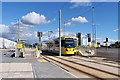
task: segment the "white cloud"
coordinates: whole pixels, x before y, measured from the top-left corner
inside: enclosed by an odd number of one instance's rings
[[[71,22],[66,23],[62,25],[64,26],[70,26],[71,24]]]
[[[91,0],[71,0],[72,5],[73,4],[70,8],[75,8],[81,6],[91,6],[93,4],[89,1]]]
[[[114,31],[115,32],[119,30],[117,29],[116,29],[112,31]]]
[[[59,37],[59,28],[55,30],[54,29],[53,33],[50,34],[50,39],[52,40]],[[76,33],[70,32],[66,31],[68,32],[64,32],[62,29],[61,32],[61,37],[64,36],[75,37],[76,35]],[[48,32],[46,31],[47,32],[43,32],[42,42],[43,41],[45,41],[49,40],[48,37]]]
[[[43,15],[41,15],[35,12],[31,12],[31,13],[26,14],[28,15],[22,16],[22,21],[24,24],[35,25],[41,25],[50,23],[50,20],[47,21],[45,16]]]
[[[91,0],[91,2],[119,2],[120,0]]]
[[[5,33],[9,32],[9,27],[7,25],[1,24],[0,25],[0,34],[2,34],[4,32]]]
[[[64,26],[71,26],[72,24],[72,22],[83,23],[87,23],[88,22],[86,18],[84,17],[79,16],[75,18],[73,18],[67,21],[69,22],[66,23],[62,25]]]
[[[38,14],[34,12],[32,12],[30,13],[26,14],[28,15],[22,16],[22,21],[20,23],[20,39],[27,39],[28,42],[35,42],[33,41],[37,42],[38,40],[36,39],[38,39],[36,34],[38,33],[35,31],[28,30],[31,28],[37,27],[37,26],[50,23],[50,20],[47,21],[45,16],[43,15]],[[8,25],[0,24],[0,37],[3,37],[9,39],[14,40],[14,41],[18,39],[18,22],[11,22],[10,25],[6,26]],[[57,20],[55,19],[51,20],[53,21]]]
[[[116,2],[120,1],[120,0],[72,0],[69,2]]]
[[[113,31],[115,32],[120,31],[120,27],[114,30]]]
[[[92,2],[119,2],[120,0],[72,0],[70,1],[72,4],[73,5],[69,7],[71,8],[75,8],[81,6],[91,6],[92,4]]]
[[[3,24],[0,24],[0,35],[1,33],[0,37],[3,37],[9,39],[14,40],[14,41],[18,39],[18,24],[13,22],[8,26]],[[33,32],[29,30],[28,29],[32,26],[27,26],[21,23],[20,26],[20,38],[23,39],[24,37],[28,37],[24,35],[28,34],[33,34]],[[34,36],[35,35],[31,36],[34,37]],[[30,38],[29,36],[28,40]],[[27,34],[27,32],[28,32],[28,33]]]
[[[52,21],[56,21],[55,17]]]
[[[0,27],[0,29],[3,29],[4,27],[4,30],[2,30],[2,37],[13,40],[13,41],[17,40],[18,37],[17,32],[17,25],[14,24],[16,23],[10,23],[12,24],[8,26],[4,25],[1,24]],[[39,38],[37,36],[37,31],[32,31],[28,29],[22,29],[20,30],[24,30],[20,32],[20,39],[26,39],[27,41],[25,42],[29,43],[33,43],[38,42],[39,43],[38,39],[39,41]],[[65,33],[62,29],[61,31],[61,36],[63,36],[76,37],[76,33],[67,31]],[[51,40],[59,37],[59,29],[55,29],[57,30],[53,31],[53,33],[51,33],[50,38]],[[47,32],[43,32],[42,42],[43,41],[48,40],[48,32],[46,31]],[[87,39],[86,34],[84,33],[82,33],[82,36],[85,41],[83,42],[86,43]],[[116,43],[114,42],[119,41],[117,40],[109,39],[109,43]],[[102,38],[97,38],[97,42],[99,42],[104,43],[102,42],[106,40],[102,40]]]
[[[20,23],[20,39],[27,39],[27,42],[31,43],[34,42],[38,42],[37,31],[32,31],[28,29],[32,28],[37,27],[37,26],[45,24],[48,24],[50,21],[50,20],[47,21],[45,16],[44,15],[40,15],[34,12],[30,12],[32,13],[29,13],[21,18],[23,19]],[[7,25],[0,24],[0,37],[3,37],[11,40],[15,40],[14,41],[18,39],[18,22],[11,22],[10,25],[7,26]],[[51,20],[51,21],[55,21],[57,19],[55,19]]]
[[[69,8],[75,8],[81,6],[91,6],[93,4],[89,2],[74,2],[72,6]]]
[[[71,21],[74,22],[83,23],[87,23],[88,22],[86,18],[84,17],[78,16],[80,17],[72,18]]]
[[[90,2],[92,0],[72,0],[69,2]]]

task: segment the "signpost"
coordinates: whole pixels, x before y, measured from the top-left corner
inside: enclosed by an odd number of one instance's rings
[[[99,46],[98,45],[96,42],[94,45],[95,48]]]

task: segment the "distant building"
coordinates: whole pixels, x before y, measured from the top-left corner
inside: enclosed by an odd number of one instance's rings
[[[18,44],[16,42],[3,38],[0,38],[0,49],[9,48],[14,47]]]
[[[111,43],[107,42],[107,45],[106,44],[106,42],[103,42],[101,45],[103,46],[110,46]]]
[[[92,42],[88,42],[88,38],[83,38],[82,41],[82,45],[85,46],[89,46],[87,45],[92,46]]]

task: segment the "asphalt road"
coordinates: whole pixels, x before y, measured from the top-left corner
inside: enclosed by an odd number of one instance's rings
[[[108,60],[120,61],[120,56],[119,52],[120,54],[120,49],[96,49],[96,55],[102,57],[110,59]]]

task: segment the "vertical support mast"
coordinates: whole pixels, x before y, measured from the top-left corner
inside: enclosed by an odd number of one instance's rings
[[[96,42],[96,23],[95,25],[95,44]]]
[[[61,9],[59,12],[59,56],[61,56]]]
[[[19,43],[20,35],[20,19],[18,19],[18,41]]]
[[[64,23],[64,35],[65,33],[65,21]]]
[[[94,41],[94,7],[92,7],[92,41]]]

